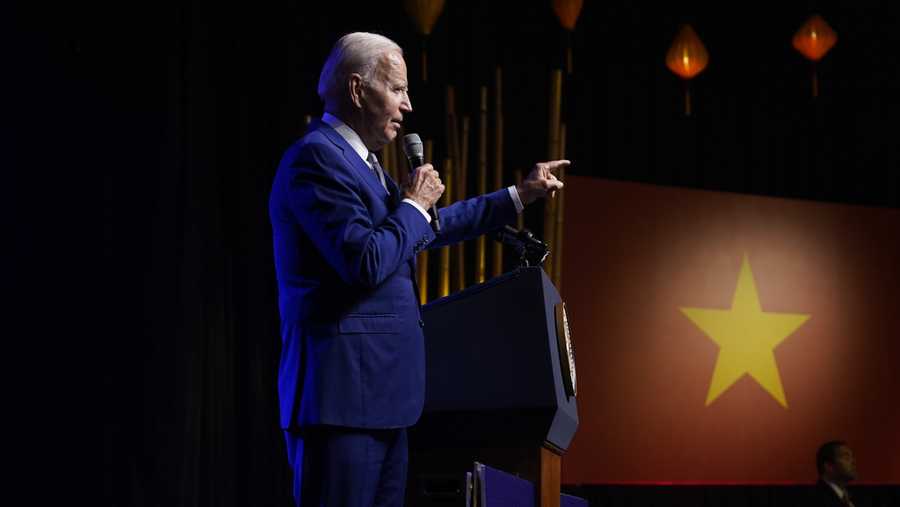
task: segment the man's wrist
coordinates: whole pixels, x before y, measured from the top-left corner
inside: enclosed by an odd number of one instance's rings
[[[513,200],[517,213],[522,213],[525,204],[521,194],[524,192],[516,185],[512,185],[508,187],[508,191],[512,200]]]
[[[424,208],[417,202],[411,198],[406,198],[401,201],[406,202],[414,206],[424,216],[428,223],[431,223],[431,218],[427,210]]]

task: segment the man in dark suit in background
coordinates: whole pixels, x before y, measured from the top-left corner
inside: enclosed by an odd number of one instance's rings
[[[280,423],[285,432],[290,462],[294,470],[294,495],[298,504],[340,506],[403,505],[407,463],[406,428],[418,421],[424,402],[424,337],[415,281],[415,255],[424,249],[469,239],[511,223],[527,204],[563,186],[551,172],[569,161],[539,163],[522,183],[440,209],[441,232],[434,234],[428,211],[445,189],[431,163],[417,167],[401,189],[382,169],[374,153],[397,137],[405,114],[412,112],[406,67],[401,48],[391,40],[376,34],[354,33],[342,37],[333,48],[323,68],[317,90],[326,107],[322,119],[313,123],[306,135],[287,150],[279,166],[271,192],[270,205],[283,343],[279,371]]]
[[[811,505],[817,507],[853,507],[847,488],[847,483],[857,478],[856,464],[852,451],[844,441],[830,441],[823,444],[817,451],[816,460],[819,478],[814,491]]]

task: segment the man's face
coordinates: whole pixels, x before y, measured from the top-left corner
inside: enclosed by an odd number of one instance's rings
[[[855,459],[851,450],[846,446],[841,445],[836,452],[834,462],[825,465],[831,467],[831,474],[833,478],[841,482],[848,482],[857,478],[857,473]]]
[[[394,140],[399,133],[404,114],[412,111],[411,103],[408,94],[407,68],[404,60],[398,52],[391,52],[382,56],[377,65],[371,82],[364,83],[361,101],[363,117],[362,139],[371,151],[376,151]]]

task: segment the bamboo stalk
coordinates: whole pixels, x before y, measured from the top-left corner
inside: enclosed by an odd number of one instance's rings
[[[429,250],[424,250],[418,254],[417,272],[420,304],[425,304],[428,300],[429,276]],[[433,150],[433,140],[424,140],[424,150],[425,160],[432,160]]]
[[[556,250],[555,254],[556,258],[553,266],[554,270],[553,280],[557,290],[561,292],[562,280],[563,256],[564,224],[564,211],[565,189],[557,191],[557,207],[556,214],[555,235],[554,243]],[[558,177],[563,178],[565,175],[565,167],[559,169]]]
[[[418,254],[417,263],[417,280],[419,292],[419,298],[420,304],[424,304],[428,302],[428,289],[429,251],[425,250]]]
[[[479,106],[480,117],[478,139],[477,193],[477,195],[484,195],[487,190],[487,153],[488,91],[486,86],[480,87],[480,108]],[[486,264],[486,239],[484,235],[477,237],[476,244],[475,279],[476,283],[483,283],[485,280]]]
[[[380,163],[386,175],[385,177],[392,176],[391,150],[392,142],[385,145],[382,149],[380,155],[378,155]]]
[[[446,89],[446,119],[447,161],[444,165],[444,173],[445,192],[442,197],[442,202],[445,207],[450,204],[456,199],[455,189],[451,187],[451,182],[458,181],[459,163],[459,149],[458,145],[459,127],[456,111],[455,88],[449,84]],[[454,266],[456,272],[460,272],[459,266],[451,260],[450,256],[455,257],[459,255],[459,250],[455,244],[452,248],[447,248],[448,262],[447,266],[448,274],[446,293],[443,288],[443,261],[445,249],[441,249],[441,279],[442,295],[447,295],[451,289],[449,283],[450,275],[450,266]],[[453,276],[453,291],[457,290],[460,286],[458,276]]]
[[[457,200],[465,200],[467,196],[467,187],[468,158],[469,146],[470,120],[468,115],[464,115],[462,119],[459,157],[457,160],[457,194]]]
[[[494,189],[500,189],[502,186],[503,160],[503,121],[502,98],[502,69],[498,66],[495,73],[495,115],[494,148],[495,157],[494,164]],[[503,268],[503,245],[499,242],[494,242],[492,265],[492,275],[496,277],[502,274]]]
[[[445,246],[440,249],[439,284],[439,297],[444,297],[449,295],[450,291],[450,246]],[[447,157],[444,161],[445,178],[443,180],[445,187],[445,191],[441,198],[443,207],[449,205],[453,189],[453,160]]]
[[[544,209],[543,238],[549,248],[549,254],[544,263],[544,270],[552,277],[554,270],[553,264],[556,258],[555,251],[556,247],[555,242],[555,227],[556,205],[557,201],[555,197],[551,197],[548,193],[544,203]]]
[[[433,150],[434,142],[429,139],[424,141],[424,152],[425,162],[433,160]]]
[[[465,242],[460,242],[453,246],[454,252],[453,256],[455,263],[455,273],[453,291],[456,292],[466,288],[465,275],[466,270],[465,259]]]
[[[548,124],[548,160],[558,160],[559,148],[560,121],[562,86],[562,70],[556,69],[551,72],[551,79]],[[550,248],[550,254],[545,262],[545,271],[552,276],[554,272],[553,264],[556,260],[555,251],[556,199],[548,194],[544,204],[544,230],[543,238]]]
[[[462,118],[460,142],[460,157],[456,165],[457,169],[455,182],[456,192],[455,191],[457,201],[465,200],[467,196],[467,182],[468,160],[470,120],[469,116],[465,115]],[[466,281],[465,242],[459,242],[455,247],[455,262],[456,268],[455,287],[455,291],[463,290],[466,286]]]
[[[382,152],[382,159],[381,163],[384,169],[390,177],[396,181],[396,176],[395,172],[396,164],[395,158],[396,144],[396,139],[385,146]]]
[[[557,191],[556,215],[555,234],[554,243],[556,250],[556,259],[554,265],[554,272],[552,278],[557,289],[561,294],[563,259],[564,219],[564,209],[565,189]],[[560,124],[560,141],[558,153],[560,159],[564,159],[566,155],[566,123]],[[564,166],[558,170],[558,176],[560,180],[564,180],[566,171]]]

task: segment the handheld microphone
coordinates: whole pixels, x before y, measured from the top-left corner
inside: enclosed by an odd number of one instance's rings
[[[404,152],[407,157],[411,171],[425,163],[424,158],[424,153],[423,144],[418,134],[412,133],[404,136],[404,141],[403,146]],[[432,219],[432,227],[435,232],[440,232],[441,230],[438,212],[436,204],[433,204],[430,211]]]

